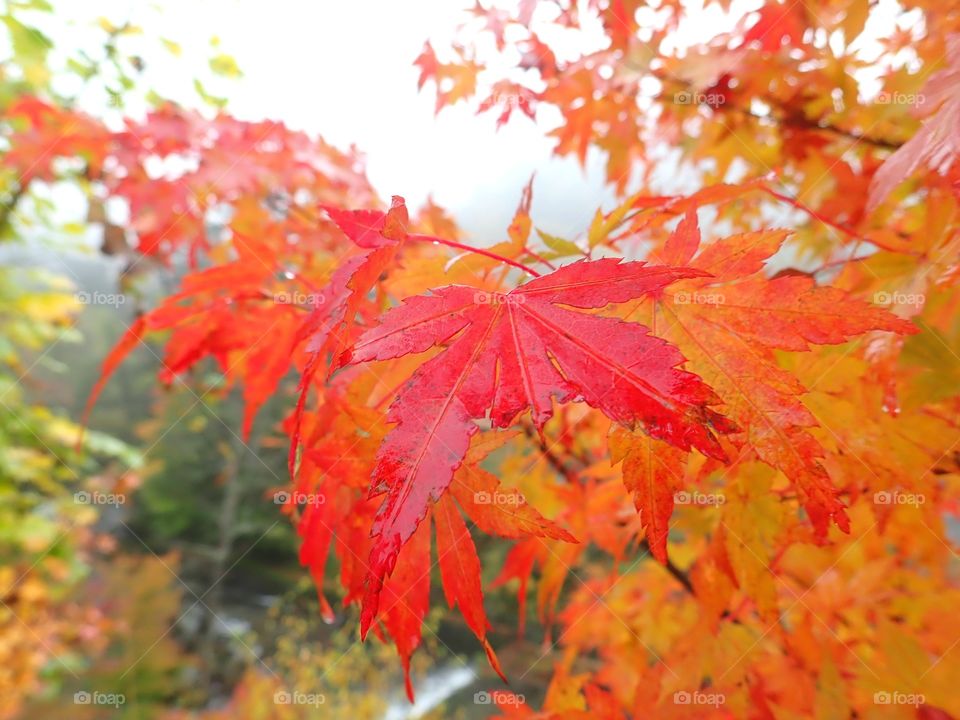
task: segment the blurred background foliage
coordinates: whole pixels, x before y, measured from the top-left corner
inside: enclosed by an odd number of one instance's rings
[[[415,673],[427,677],[419,703],[411,709],[403,696],[402,678],[392,645],[356,642],[357,619],[338,614],[329,626],[321,620],[314,585],[298,564],[296,534],[271,497],[285,482],[286,439],[276,428],[296,388],[293,377],[261,412],[248,443],[239,441],[242,401],[213,365],[157,390],[158,353],[143,347],[118,371],[99,402],[94,427],[80,428],[84,403],[106,353],[144,306],[176,286],[184,265],[161,268],[147,262],[130,274],[110,255],[108,238],[92,238],[87,223],[63,219],[58,200],[80,198],[94,221],[104,213],[82,172],[60,187],[50,183],[21,184],[0,161],[0,718],[232,718],[330,718],[483,717],[491,708],[473,704],[472,694],[490,680],[470,635],[457,625],[444,626],[433,611],[427,649],[413,660]],[[91,44],[68,56],[57,50],[42,29],[54,12],[46,0],[9,0],[0,6],[0,119],[19,97],[35,96],[69,109],[83,97],[119,117],[130,97],[157,106],[163,100],[137,80],[145,62],[129,40],[146,36],[142,28],[101,20],[90,34]],[[200,101],[214,112],[225,102],[208,88],[213,80],[239,77],[241,68],[211,40],[209,66],[193,84]],[[505,639],[516,636],[515,599],[504,589],[488,598],[488,611]],[[162,54],[176,59],[182,50],[173,39],[149,38]],[[534,660],[541,649],[522,642],[504,654]],[[83,303],[83,293],[114,294],[114,305]],[[531,695],[548,669],[528,677]],[[299,702],[283,702],[284,693],[301,693]],[[0,157],[11,149],[0,132]]]

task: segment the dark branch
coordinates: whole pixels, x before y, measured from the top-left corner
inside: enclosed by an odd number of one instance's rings
[[[675,565],[669,558],[663,568],[680,583],[689,594],[696,595],[695,591],[687,573],[682,570]],[[650,547],[648,542],[645,538],[639,545],[639,548],[642,553],[650,554]]]
[[[17,206],[26,192],[27,185],[18,185],[17,189],[11,196],[9,200],[0,207],[0,238],[4,234],[9,227],[13,215],[15,214]]]

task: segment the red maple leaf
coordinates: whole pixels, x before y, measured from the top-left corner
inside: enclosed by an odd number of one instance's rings
[[[539,429],[553,413],[553,402],[585,401],[615,421],[687,450],[693,447],[712,457],[726,458],[714,433],[730,433],[737,428],[709,407],[717,397],[696,375],[677,369],[684,359],[674,347],[654,336],[642,325],[569,309],[600,308],[646,295],[656,295],[674,280],[705,275],[702,271],[607,259],[572,264],[506,293],[491,293],[464,286],[444,286],[429,296],[416,296],[388,313],[379,326],[367,331],[341,359],[341,364],[396,358],[442,345],[447,349],[420,366],[391,407],[387,419],[397,425],[380,447],[370,496],[387,494],[372,528],[373,539],[361,623],[364,637],[376,616],[384,580],[393,570],[399,551],[416,530],[430,506],[442,496],[462,462],[472,435],[479,429],[473,421],[489,414],[494,427],[505,428],[528,407]]]

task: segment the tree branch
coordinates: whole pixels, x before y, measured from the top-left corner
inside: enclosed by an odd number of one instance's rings
[[[735,112],[757,120],[773,120],[785,127],[792,127],[814,131],[828,132],[857,142],[871,145],[878,148],[893,151],[898,149],[905,143],[885,138],[872,136],[856,130],[844,128],[822,120],[816,120],[797,113],[777,100],[767,96],[758,96],[756,99],[779,111],[779,115],[763,115],[756,113],[748,107],[735,104],[725,104],[721,106],[707,105],[716,112],[722,109]],[[691,83],[664,71],[651,70],[651,76],[663,83],[671,83],[680,87],[688,94],[696,91]]]
[[[573,484],[578,482],[578,470],[572,468],[553,452],[552,448],[547,445],[544,439],[529,422],[522,422],[521,425],[526,436],[537,444],[539,450],[551,467],[569,483]],[[580,458],[570,455],[575,459],[585,468],[590,463],[584,458]]]
[[[553,469],[570,483],[577,482],[577,471],[572,469],[546,445],[542,438],[537,434],[535,429],[528,423],[522,424],[525,435],[537,443],[541,453]],[[661,564],[673,578],[691,595],[696,595],[693,586],[687,574],[668,559],[666,564]],[[639,545],[640,554],[650,555],[651,551],[648,541],[644,538]]]
[[[680,583],[688,593],[695,596],[695,591],[687,573],[679,568],[668,558],[666,564],[656,563],[662,565],[672,577]],[[651,550],[648,541],[645,539],[639,543],[639,548],[643,553],[650,554]]]
[[[17,205],[25,194],[27,189],[27,185],[18,185],[17,190],[12,194],[10,199],[0,207],[0,238],[10,225],[10,221],[16,210]]]

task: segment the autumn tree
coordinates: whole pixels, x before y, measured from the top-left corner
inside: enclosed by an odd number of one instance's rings
[[[112,250],[165,262],[182,255],[195,264],[177,292],[138,318],[106,360],[94,397],[121,361],[149,336],[164,336],[162,381],[170,382],[209,359],[246,400],[241,439],[290,371],[299,377],[299,398],[289,398],[290,482],[283,507],[302,538],[300,558],[316,582],[322,614],[334,615],[325,591],[336,575],[346,606],[359,605],[359,630],[396,644],[411,697],[410,658],[420,644],[435,566],[443,593],[505,680],[528,673],[498,659],[484,602],[476,535],[503,537],[511,548],[493,584],[515,588],[522,629],[532,588],[537,618],[550,633],[540,660],[555,669],[539,713],[514,694],[493,695],[505,717],[946,717],[959,714],[955,560],[950,530],[957,503],[958,392],[956,127],[960,9],[950,3],[905,2],[893,9],[857,0],[808,5],[768,2],[746,13],[716,1],[704,10],[726,31],[679,51],[676,39],[696,16],[677,1],[535,2],[508,9],[478,5],[455,46],[422,52],[420,85],[436,84],[437,108],[471,100],[502,122],[525,122],[549,105],[561,119],[553,134],[559,154],[606,153],[608,179],[622,197],[575,237],[559,237],[534,230],[532,181],[502,239],[470,244],[438,206],[410,212],[402,198],[377,200],[356,157],[272,122],[248,123],[164,104],[119,132],[54,102],[22,97],[8,110],[8,168],[45,179],[58,175],[57,157],[82,157],[93,197],[124,200],[132,215]],[[152,158],[185,160],[176,174],[158,179],[146,170]],[[562,38],[597,38],[601,48],[578,56]],[[690,187],[669,187],[669,175],[683,172]]]

